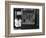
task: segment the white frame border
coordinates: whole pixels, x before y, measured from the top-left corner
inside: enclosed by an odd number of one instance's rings
[[[33,6],[21,5],[11,5],[11,10],[10,8],[11,12],[11,29],[10,33],[31,33],[42,32],[42,6]],[[30,8],[39,9],[40,10],[39,13],[39,19],[40,17],[39,23],[40,29],[32,30],[23,30],[25,31],[21,30],[14,30],[13,27],[13,8]]]

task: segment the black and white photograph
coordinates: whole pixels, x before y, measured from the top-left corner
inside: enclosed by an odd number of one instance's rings
[[[14,8],[13,11],[14,16],[13,21],[14,19],[13,23],[14,21],[14,27],[13,25],[14,29],[39,29],[39,9],[26,8]]]

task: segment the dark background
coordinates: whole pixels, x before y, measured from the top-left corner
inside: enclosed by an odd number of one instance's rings
[[[32,9],[28,10],[30,9],[24,11],[23,8],[15,8],[13,9],[14,13],[13,11],[14,16],[13,20],[14,20],[13,22],[14,24],[13,23],[14,27],[13,25],[14,29],[39,29],[39,9],[35,9],[31,10]],[[23,15],[19,15],[17,16],[15,12],[20,11],[21,11],[22,9],[23,13],[27,14],[28,12],[29,14],[32,13],[33,15],[35,10],[35,21],[34,19],[35,24],[23,24],[23,23],[27,18],[28,20],[28,16],[24,21],[23,19]],[[15,24],[15,18],[19,19],[17,20],[22,19],[21,27],[16,27]],[[29,15],[29,19],[30,21],[30,17]]]

